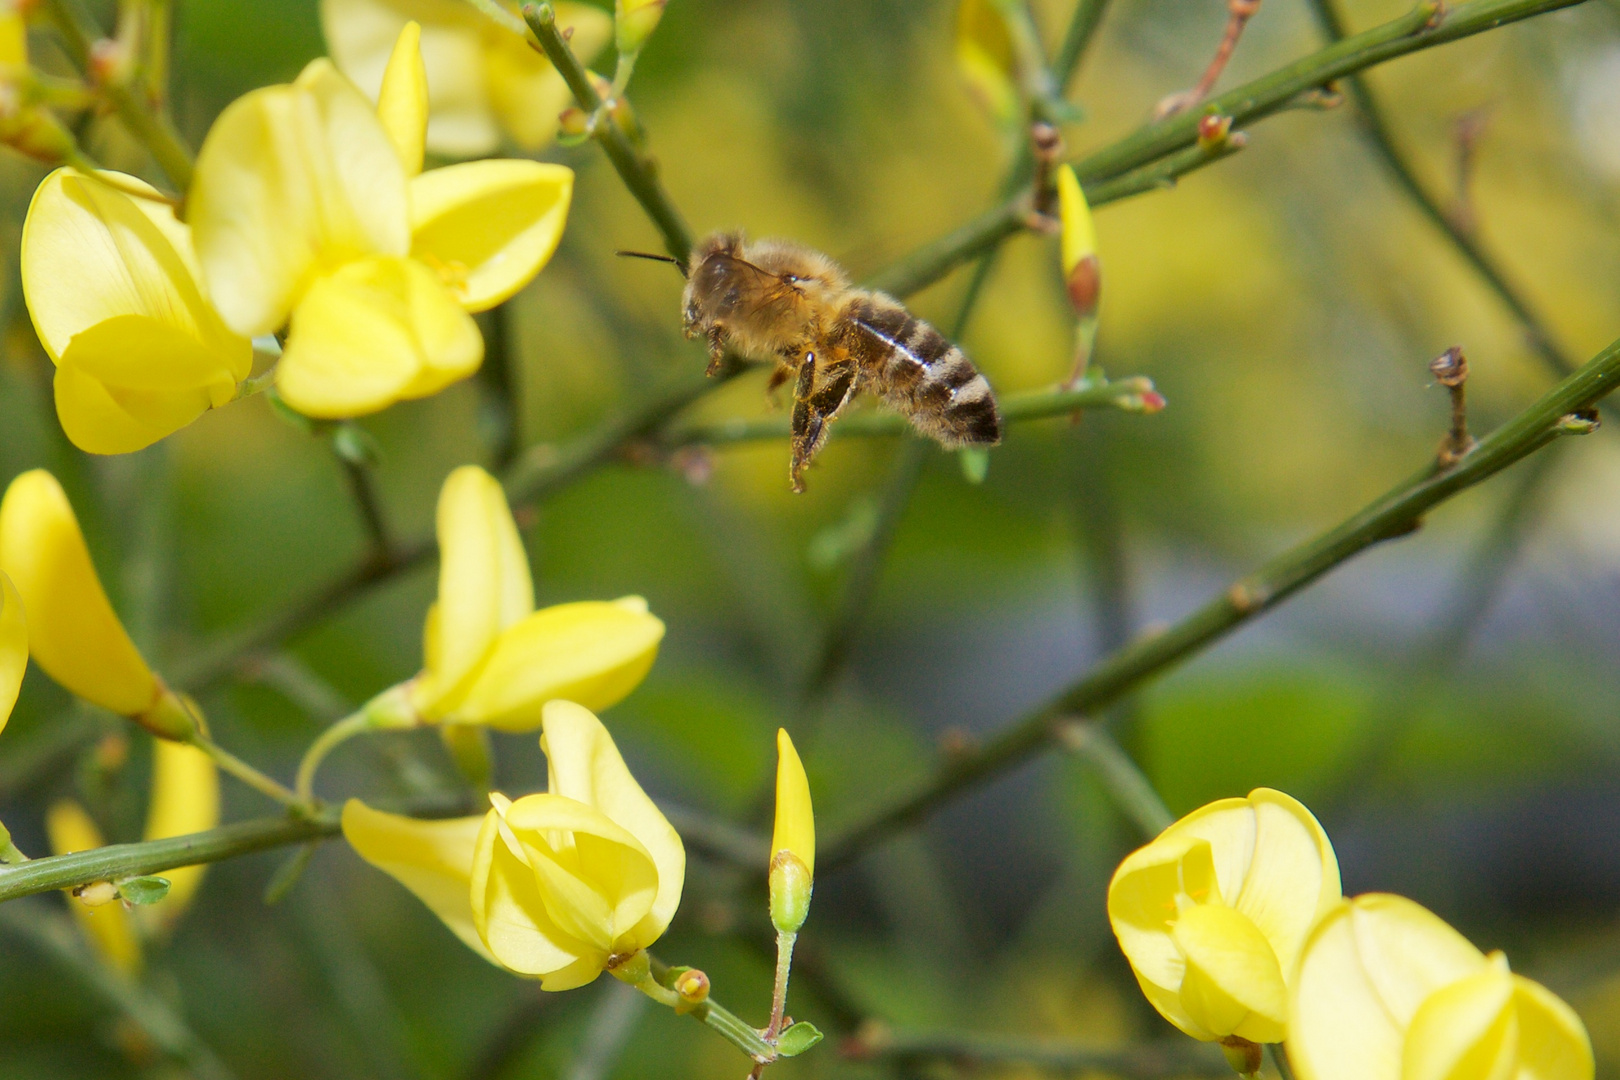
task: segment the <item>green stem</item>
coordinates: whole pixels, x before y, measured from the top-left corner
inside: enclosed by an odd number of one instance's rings
[[[193,744],[208,754],[221,769],[255,790],[288,807],[299,807],[303,801],[294,792],[220,746],[207,736],[199,734],[193,738]]]
[[[759,1031],[722,1006],[712,997],[692,1007],[686,1013],[711,1028],[756,1062],[770,1062],[776,1056],[774,1047],[764,1039]],[[649,954],[649,975],[646,981],[633,983],[661,1004],[671,1004],[666,995],[684,1007],[684,1002],[664,984],[670,967]],[[643,982],[651,982],[657,989],[648,988]]]
[[[765,1035],[766,1041],[774,1043],[783,1030],[783,1021],[786,1011],[786,1002],[794,948],[797,934],[793,932],[778,931],[776,940],[777,956],[774,975],[771,1019]]]
[[[296,798],[306,806],[314,805],[313,785],[316,773],[324,758],[340,744],[357,735],[373,729],[372,720],[364,708],[337,721],[320,734],[307,749],[301,760],[296,774],[295,785]]]
[[[640,152],[610,115],[600,112],[604,103],[592,84],[586,71],[556,28],[554,9],[547,3],[523,5],[523,17],[536,40],[568,85],[581,109],[598,118],[594,133],[625,185],[641,205],[662,235],[667,251],[685,267],[694,243],[692,233],[660,182],[653,161]]]
[[[1056,388],[1009,395],[1000,402],[1003,422],[1019,423],[1069,415],[1086,408],[1111,407],[1129,411],[1143,411],[1143,395],[1153,391],[1152,381],[1137,377],[1090,383],[1071,389]],[[789,434],[789,419],[783,415],[753,419],[735,419],[694,423],[676,427],[658,441],[668,450],[692,444],[717,445],[785,439]],[[908,418],[895,412],[860,412],[839,421],[835,430],[838,438],[902,436],[912,430]]]
[[[1077,721],[1060,728],[1058,737],[1062,744],[1094,767],[1105,788],[1116,804],[1138,827],[1146,838],[1155,837],[1176,820],[1146,776],[1099,722]]]
[[[1052,76],[1060,91],[1067,89],[1079,67],[1086,50],[1093,38],[1108,4],[1108,0],[1078,0],[1051,67]]]
[[[129,130],[146,149],[174,186],[182,193],[189,189],[193,173],[193,156],[167,117],[153,112],[131,85],[120,83],[105,83],[98,88]],[[93,46],[106,36],[78,0],[45,0],[47,12],[62,37],[66,50],[77,66],[88,74],[91,70]]]
[[[921,782],[874,813],[829,839],[818,864],[829,867],[845,864],[897,830],[917,820],[960,793],[1050,748],[1056,725],[1075,715],[1087,715],[1107,706],[1155,676],[1256,617],[1368,547],[1415,530],[1427,511],[1570,432],[1591,429],[1586,424],[1564,424],[1620,385],[1620,342],[1615,343],[1484,439],[1452,469],[1442,470],[1431,464],[1332,529],[1285,552],[1167,630],[1140,639],[1108,658],[1050,703],[1004,729],[974,752],[956,755]]]

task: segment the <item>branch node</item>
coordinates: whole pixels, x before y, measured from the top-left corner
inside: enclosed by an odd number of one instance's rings
[[[1437,452],[1437,463],[1444,470],[1454,466],[1474,448],[1475,441],[1468,432],[1465,387],[1468,374],[1468,365],[1461,347],[1453,346],[1429,363],[1429,369],[1439,383],[1449,391],[1451,402],[1450,427]]]

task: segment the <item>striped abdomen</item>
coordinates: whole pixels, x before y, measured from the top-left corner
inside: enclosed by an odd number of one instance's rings
[[[918,429],[946,446],[997,444],[1001,437],[1001,422],[991,388],[964,353],[931,326],[913,316],[898,302],[880,293],[865,293],[853,301],[846,313],[854,329],[846,345],[862,374],[864,384],[875,390],[891,406],[908,415]]]

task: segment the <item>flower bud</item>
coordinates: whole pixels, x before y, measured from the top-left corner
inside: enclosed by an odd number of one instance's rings
[[[69,905],[75,920],[98,954],[114,968],[127,975],[137,974],[142,962],[141,950],[126,911],[114,902],[119,896],[118,887],[111,881],[98,881],[73,891],[78,902]],[[46,814],[46,830],[52,852],[57,855],[96,849],[104,844],[101,833],[87,812],[75,802],[64,800],[52,805]]]
[[[1214,114],[1206,114],[1199,119],[1197,126],[1197,145],[1207,152],[1223,148],[1228,142],[1234,118],[1228,115]]]
[[[84,906],[92,908],[102,907],[119,899],[119,891],[116,885],[110,881],[98,881],[80,887],[74,890],[73,894]]]
[[[1219,1045],[1230,1066],[1240,1075],[1246,1077],[1254,1077],[1259,1073],[1262,1061],[1262,1049],[1259,1044],[1234,1036],[1221,1041]]]
[[[769,876],[770,910],[773,923],[781,933],[796,933],[807,917],[812,892],[815,851],[815,834],[813,812],[807,778],[800,759],[785,729],[779,729],[777,742],[779,756],[776,789],[776,813],[772,841]]]
[[[1095,232],[1091,212],[1083,190],[1071,166],[1065,165],[1056,170],[1062,235],[1061,243],[1062,265],[1070,301],[1078,316],[1087,317],[1095,314],[1100,290],[1100,265],[1097,257]]]
[[[573,139],[582,138],[588,135],[590,131],[589,115],[577,106],[571,106],[559,113],[559,135]]]
[[[1019,74],[1012,34],[998,5],[992,0],[961,0],[957,13],[955,49],[958,69],[970,92],[998,124],[1009,125],[1016,123],[1022,112],[1018,84]]]
[[[14,81],[7,79],[0,86],[0,141],[31,158],[47,164],[59,164],[76,155],[77,145],[73,136],[63,123],[44,105],[26,100]]]
[[[688,969],[677,976],[674,982],[673,988],[683,1002],[692,1005],[700,1004],[708,999],[711,987],[709,979],[705,972],[697,969]]]
[[[615,35],[616,47],[621,55],[634,55],[641,50],[661,19],[667,0],[616,0],[615,11]]]

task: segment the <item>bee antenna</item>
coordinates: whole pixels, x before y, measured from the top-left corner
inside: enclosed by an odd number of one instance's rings
[[[687,273],[686,266],[682,260],[667,255],[629,250],[619,250],[614,253],[621,257],[630,257],[668,263],[674,265],[685,277]]]

